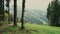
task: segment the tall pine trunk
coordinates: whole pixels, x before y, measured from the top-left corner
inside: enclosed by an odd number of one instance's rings
[[[1,26],[4,20],[4,0],[0,0],[0,24]]]
[[[3,16],[3,23],[4,21],[4,0],[2,0],[2,4],[3,8],[2,6]]]
[[[8,0],[8,21],[10,25],[10,17],[9,13],[10,9],[9,4],[10,0]]]
[[[14,26],[17,26],[17,0],[14,0]]]
[[[21,20],[22,24],[21,22],[21,28],[24,29],[24,18],[25,6],[25,0],[23,0],[22,3],[22,16]]]

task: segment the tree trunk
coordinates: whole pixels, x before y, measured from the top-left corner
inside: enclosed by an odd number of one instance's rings
[[[23,0],[22,3],[22,16],[21,20],[22,24],[21,22],[21,28],[24,29],[24,18],[25,6],[25,0]]]
[[[4,20],[4,0],[0,0],[0,26],[1,24]]]
[[[14,0],[14,26],[17,26],[17,0]]]
[[[9,14],[10,10],[9,7],[10,9],[9,4],[10,0],[8,0],[8,22],[10,25],[10,16],[9,18],[10,15]]]
[[[4,20],[4,0],[2,0],[2,4],[3,8],[2,6],[3,14],[3,22]]]

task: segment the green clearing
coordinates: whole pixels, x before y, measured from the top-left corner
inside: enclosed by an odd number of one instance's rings
[[[60,34],[60,27],[56,27],[46,26],[35,24],[26,23],[25,25],[25,29],[24,30],[20,29],[20,23],[18,23],[18,26],[14,27],[13,26],[13,25],[8,26],[3,28],[3,29],[2,33],[0,33],[1,34]]]

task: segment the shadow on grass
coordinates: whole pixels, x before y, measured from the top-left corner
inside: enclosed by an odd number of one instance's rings
[[[20,29],[20,27],[19,26],[13,27],[14,26],[9,26],[3,30],[5,31],[1,33],[4,34],[30,34],[30,30],[25,28],[26,29]]]

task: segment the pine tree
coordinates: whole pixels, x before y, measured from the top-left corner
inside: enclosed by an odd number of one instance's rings
[[[59,19],[58,21],[60,14],[59,16],[60,12],[60,9],[59,11],[60,7],[59,0],[54,0],[48,5],[47,12],[48,10],[47,15],[47,16],[50,21],[50,25],[54,26],[58,26],[58,25],[59,21],[58,23]]]
[[[1,22],[4,21],[4,0],[0,0],[0,24],[1,26]]]
[[[22,12],[21,23],[21,28],[24,29],[24,18],[25,6],[25,0],[23,0],[22,5]]]
[[[17,26],[17,0],[14,0],[14,26]]]

